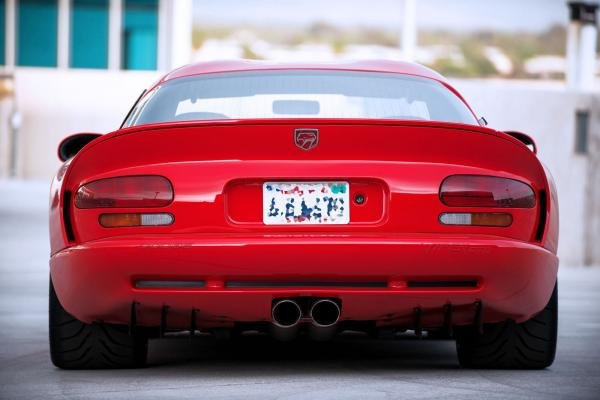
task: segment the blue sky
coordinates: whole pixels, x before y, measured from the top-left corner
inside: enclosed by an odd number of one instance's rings
[[[197,24],[207,23],[233,25],[247,23],[270,26],[307,25],[316,21],[323,21],[342,26],[362,26],[400,29],[402,18],[402,0],[194,0],[194,17]],[[419,27],[429,29],[446,29],[466,31],[484,29],[511,31],[538,31],[543,30],[556,23],[566,24],[568,19],[567,0],[417,0],[417,22]]]

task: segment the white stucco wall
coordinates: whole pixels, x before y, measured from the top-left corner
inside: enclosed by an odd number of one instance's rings
[[[193,10],[193,4],[192,0],[160,0],[159,5],[159,49],[158,66],[160,70],[168,71],[182,66],[192,61],[192,52]]]
[[[10,158],[9,151],[11,139],[10,138],[10,128],[9,121],[13,107],[13,102],[11,98],[0,99],[0,178],[5,178],[9,176],[10,162]]]
[[[68,70],[46,69],[33,69],[20,68],[15,72],[16,102],[22,118],[22,125],[19,132],[18,177],[50,179],[60,164],[56,155],[56,149],[61,140],[71,134],[82,132],[91,132],[106,133],[117,129],[132,105],[144,89],[152,85],[160,76],[160,72],[122,71]]]

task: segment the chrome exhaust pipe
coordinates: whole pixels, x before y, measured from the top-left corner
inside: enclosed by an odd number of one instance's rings
[[[339,305],[334,301],[327,299],[319,299],[311,306],[309,314],[312,321],[311,325],[309,328],[309,336],[313,339],[319,341],[324,341],[333,338],[337,331],[337,323],[340,317],[341,311]]]
[[[297,336],[299,328],[299,322],[302,316],[302,311],[299,305],[296,301],[288,299],[284,299],[276,302],[272,308],[272,322],[271,329],[273,337],[281,341],[288,341],[293,339]]]

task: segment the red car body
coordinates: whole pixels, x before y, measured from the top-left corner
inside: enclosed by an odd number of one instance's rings
[[[512,135],[475,124],[379,119],[274,118],[166,122],[127,127],[94,139],[64,165],[52,183],[50,212],[51,278],[58,298],[66,311],[84,323],[131,324],[134,316],[137,326],[187,330],[191,323],[201,329],[232,328],[241,323],[272,323],[272,305],[276,299],[333,298],[340,306],[339,323],[370,322],[376,327],[435,328],[448,324],[447,306],[452,305],[452,324],[494,323],[511,319],[519,323],[534,317],[549,302],[557,276],[558,205],[554,183],[534,152]],[[350,199],[362,194],[367,201],[350,203],[351,222],[345,225],[267,225],[263,223],[262,183],[270,181],[333,181],[349,181]],[[151,211],[170,214],[175,220],[168,226],[103,227],[100,223],[102,213],[144,213],[149,208],[80,208],[74,203],[79,189],[94,181],[122,176],[163,176],[172,184],[173,200]],[[441,201],[441,186],[445,179],[453,175],[509,178],[528,185],[535,195],[535,205],[528,208],[450,206]],[[394,62],[368,62],[333,65],[288,65],[233,62],[189,65],[164,76],[155,86],[185,77],[244,71],[300,70],[361,71],[410,75],[438,81],[464,101],[443,77],[419,65]],[[441,214],[459,212],[508,213],[511,220],[509,226],[442,225]],[[318,129],[318,143],[308,150],[295,143],[294,130],[300,128]],[[200,282],[196,287],[138,287],[139,281]]]

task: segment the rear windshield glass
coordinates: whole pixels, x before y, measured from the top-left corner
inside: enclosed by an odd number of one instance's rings
[[[475,117],[460,99],[440,82],[431,79],[398,74],[315,70],[287,70],[208,74],[175,79],[158,86],[137,105],[124,125],[131,126],[162,122],[225,119],[297,118],[352,118],[443,121],[460,123],[477,124]]]

